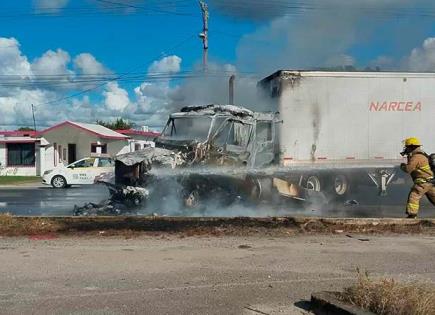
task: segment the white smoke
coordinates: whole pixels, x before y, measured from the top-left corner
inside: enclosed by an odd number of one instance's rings
[[[237,60],[235,64],[241,70],[259,72],[263,74],[269,74],[279,69],[316,69],[325,67],[346,66],[352,65],[363,69],[367,66],[378,66],[390,69],[402,69],[403,65],[397,55],[405,56],[428,36],[428,32],[431,28],[431,16],[435,9],[435,2],[426,0],[409,1],[405,0],[366,0],[344,1],[339,0],[273,1],[268,2],[253,0],[247,5],[242,3],[219,0],[211,0],[211,7],[234,18],[257,21],[258,26],[255,31],[242,37],[237,48]],[[384,53],[367,58],[360,51],[364,51],[369,55],[378,49],[387,51],[388,47],[394,47],[393,56]],[[394,59],[394,63],[384,63],[388,60]]]

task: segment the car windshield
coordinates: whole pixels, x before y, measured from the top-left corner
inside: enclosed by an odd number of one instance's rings
[[[211,117],[205,116],[197,116],[193,117],[183,117],[171,118],[168,123],[163,133],[163,137],[166,138],[176,140],[191,140],[204,141],[207,139],[212,120]]]

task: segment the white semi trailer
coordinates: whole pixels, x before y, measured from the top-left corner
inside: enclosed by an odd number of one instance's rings
[[[288,71],[283,70],[275,73],[260,81],[258,85],[271,99],[279,114],[281,123],[277,125],[279,165],[285,167],[306,169],[297,173],[302,176],[299,184],[316,191],[331,190],[338,195],[345,195],[352,186],[372,182],[379,187],[381,193],[385,193],[388,184],[397,179],[398,171],[397,166],[405,160],[400,154],[403,146],[403,139],[413,136],[421,138],[426,152],[435,152],[435,73],[361,72]]]

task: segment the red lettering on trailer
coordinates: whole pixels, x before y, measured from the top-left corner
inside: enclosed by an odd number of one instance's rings
[[[369,106],[369,111],[374,112],[382,112],[380,111],[388,112],[392,111],[397,112],[417,112],[415,111],[421,112],[422,108],[422,103],[420,102],[406,101],[408,102],[400,101],[392,101],[374,102],[372,101]]]

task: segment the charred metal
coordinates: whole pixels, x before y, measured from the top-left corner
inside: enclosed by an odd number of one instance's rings
[[[198,209],[202,207],[204,201],[212,198],[219,204],[228,204],[245,199],[250,195],[253,183],[248,174],[250,169],[270,165],[277,157],[275,142],[275,125],[278,121],[276,113],[257,113],[242,107],[231,105],[184,106],[179,112],[171,114],[161,135],[155,139],[156,147],[117,156],[115,160],[115,177],[98,180],[107,185],[111,193],[113,202],[122,203],[130,209],[164,197],[169,194],[179,196],[179,205],[189,208]],[[202,170],[213,167],[243,168],[247,171],[238,174],[205,172]],[[133,192],[128,187],[146,188],[148,194]]]

